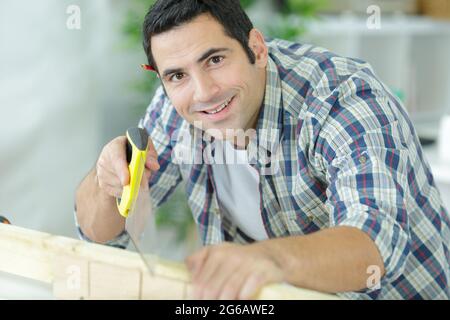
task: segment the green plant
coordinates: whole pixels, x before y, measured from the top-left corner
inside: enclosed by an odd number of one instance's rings
[[[283,10],[282,11],[283,14],[289,14],[291,13],[299,15],[303,17],[315,17],[317,13],[320,9],[323,9],[326,5],[328,1],[326,0],[287,0]]]
[[[325,8],[329,0],[282,0],[276,2],[280,11],[277,21],[278,22],[273,25],[268,26],[268,35],[271,37],[294,41],[298,39],[301,35],[305,33],[307,29],[306,24],[312,19],[317,19],[317,12],[321,9]]]
[[[184,183],[181,183],[174,192],[170,199],[159,208],[156,213],[156,225],[162,227],[168,227],[173,228],[176,234],[176,240],[179,242],[185,241],[195,229],[195,224],[189,207],[186,200],[186,196],[184,190]]]
[[[126,41],[124,45],[126,48],[143,52],[142,43],[142,25],[146,13],[148,9],[156,0],[131,0],[129,3],[129,9],[124,23],[122,27],[122,31],[125,36]],[[152,96],[155,91],[160,84],[160,82],[156,75],[150,72],[143,72],[141,77],[137,78],[131,85],[132,88],[138,92],[145,93],[146,96]],[[146,111],[143,106],[142,112]],[[145,59],[142,63],[146,63]]]

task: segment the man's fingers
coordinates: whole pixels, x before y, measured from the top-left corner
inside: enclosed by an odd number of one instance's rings
[[[204,248],[188,257],[187,257],[185,261],[187,266],[191,273],[193,282],[194,280],[195,282],[201,272],[201,270],[206,259],[209,251],[208,248]]]
[[[121,182],[119,178],[116,174],[109,171],[99,165],[98,176],[99,186],[107,191],[107,193],[111,195],[119,198],[122,194],[123,187]],[[149,189],[148,185],[151,174],[150,170],[144,168],[144,172],[141,181],[141,188],[145,191]]]
[[[122,186],[128,185],[130,177],[129,176],[128,164],[126,160],[126,144],[127,138],[123,136],[124,137],[119,137],[117,141],[117,145],[111,153],[110,158],[113,164],[114,169],[117,175],[119,176]]]
[[[149,189],[148,188],[149,180],[151,175],[151,171],[149,169],[145,168],[144,167],[144,172],[141,181],[141,187],[145,190]]]
[[[122,187],[122,184],[120,178],[114,173],[99,165],[98,169],[97,170],[97,175],[100,183],[101,182],[105,182],[109,185],[116,187]]]
[[[220,296],[219,294],[218,300],[234,300],[239,298],[239,293],[243,284],[244,284],[246,279],[252,271],[251,272],[251,268],[249,272],[244,272],[244,270],[239,270],[239,272],[236,272],[226,281],[221,289]]]
[[[203,288],[206,284],[209,287],[202,294],[201,299],[217,299],[223,294],[223,290],[232,279],[241,276],[241,278],[245,270],[242,270],[240,264],[234,262],[228,263],[228,261],[215,261],[211,263],[211,257],[205,264],[205,266],[202,271],[202,277],[201,281],[203,285]],[[237,293],[243,281],[239,282],[234,282],[237,287],[234,296],[230,294],[231,297],[227,299],[232,299],[237,297]]]
[[[254,298],[255,294],[259,291],[259,289],[269,282],[270,279],[268,275],[264,274],[266,273],[262,271],[258,272],[251,273],[246,279],[241,287],[240,291],[238,294],[238,299],[243,300],[247,300],[253,298]]]
[[[158,155],[151,138],[149,136],[148,145],[147,156],[146,163],[146,167],[151,170],[154,171],[160,170],[159,169],[160,167],[158,161]]]
[[[271,262],[266,262],[259,263],[252,271],[246,279],[242,284],[238,295],[238,299],[251,299],[255,298],[255,294],[264,286],[270,283],[284,282],[284,276],[282,271]]]
[[[158,155],[155,148],[152,140],[150,136],[148,139],[148,151],[147,149],[148,155],[149,155],[153,157],[153,158],[157,158]]]
[[[122,195],[123,188],[111,185],[104,182],[100,182],[99,180],[99,184],[102,189],[106,191],[106,193],[116,198],[120,198]]]
[[[226,263],[226,262],[209,257],[205,262],[199,274],[194,281],[194,299],[216,299],[219,293],[220,287],[221,285],[215,277],[218,273],[221,263]],[[224,270],[227,272],[226,277],[230,276],[229,275],[229,270]]]

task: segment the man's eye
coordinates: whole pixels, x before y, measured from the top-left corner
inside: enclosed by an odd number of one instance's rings
[[[210,61],[213,64],[218,64],[225,58],[222,56],[215,56],[211,58]]]
[[[184,74],[182,73],[176,73],[174,74],[170,77],[170,81],[180,81],[184,78]]]

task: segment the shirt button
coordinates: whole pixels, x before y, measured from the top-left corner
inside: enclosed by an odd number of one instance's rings
[[[359,160],[360,164],[365,164],[367,161],[367,157],[366,156],[363,156],[359,157]]]

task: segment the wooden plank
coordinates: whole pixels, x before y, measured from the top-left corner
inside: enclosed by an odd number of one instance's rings
[[[89,288],[89,262],[85,259],[63,255],[54,258],[53,271],[54,278],[53,281],[53,295],[59,299],[70,300],[88,299],[90,295]]]
[[[109,264],[94,262],[89,263],[89,275],[90,279],[89,284],[89,299],[117,299],[115,300],[129,299],[136,300],[141,298],[141,272],[139,269],[123,268]]]
[[[9,273],[44,282],[51,283],[53,278],[53,272],[50,267],[49,254],[41,244],[48,238],[47,234],[42,233],[29,230],[21,229],[7,225],[0,224],[0,270]]]
[[[181,300],[185,299],[186,295],[186,290],[187,282],[161,277],[155,277],[148,274],[143,274],[142,291],[141,299],[146,300],[159,300],[174,299]]]
[[[15,226],[0,224],[0,271],[5,272],[48,283],[53,283],[54,293],[57,298],[70,299],[76,299],[83,298],[94,299],[112,298],[111,292],[122,290],[122,294],[115,295],[114,298],[129,299],[190,299],[190,276],[184,264],[168,261],[155,256],[149,256],[155,263],[155,274],[150,276],[143,262],[137,253],[78,240],[26,229]],[[336,299],[336,296],[297,288],[286,284],[273,284],[263,288],[255,298],[260,299]],[[78,270],[81,278],[79,282],[75,281]]]
[[[341,300],[338,296],[319,292],[311,290],[299,288],[293,286],[288,284],[282,283],[284,284],[273,284],[266,286],[260,290],[256,298],[260,300],[323,300]]]

